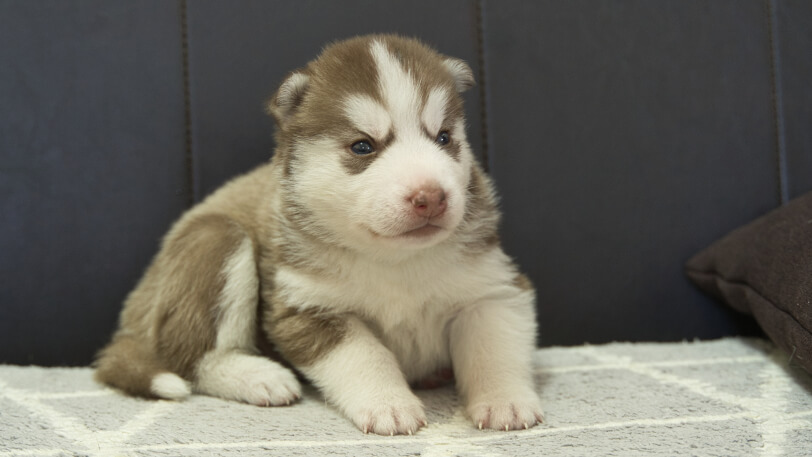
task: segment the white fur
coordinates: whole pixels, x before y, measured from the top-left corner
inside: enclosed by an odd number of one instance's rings
[[[188,397],[191,393],[191,387],[185,380],[173,373],[166,372],[157,375],[152,378],[150,391],[155,395],[160,398],[172,400],[180,400]]]
[[[346,189],[357,198],[351,208],[350,217],[355,223],[382,237],[381,241],[397,248],[424,247],[437,243],[455,229],[463,215],[471,161],[470,150],[463,151],[459,161],[455,161],[434,142],[446,110],[447,98],[441,88],[432,88],[426,106],[423,107],[415,76],[407,72],[381,41],[373,41],[370,50],[378,71],[380,93],[390,113],[397,136],[395,143],[359,177],[348,183]],[[441,218],[431,223],[448,229],[433,239],[405,240],[397,236],[424,222],[417,220],[410,210],[407,196],[426,185],[442,187],[447,197],[447,209]],[[464,132],[457,132],[460,144],[466,144]],[[432,127],[427,136],[423,126]]]
[[[363,431],[381,434],[412,434],[427,422],[421,401],[412,393],[399,368],[397,360],[361,322],[352,318],[348,332],[341,344],[311,366],[302,369],[305,374],[321,389],[325,396]]]
[[[259,285],[252,242],[246,237],[224,265],[223,274],[226,279],[218,305],[217,335],[215,349],[204,356],[198,365],[195,389],[202,393],[263,406],[289,404],[300,396],[300,386],[294,375],[286,368],[266,358],[255,355],[256,308]]]
[[[446,90],[438,87],[432,89],[428,96],[426,103],[423,109],[422,119],[423,125],[428,132],[433,135],[439,134],[445,117],[448,96]]]
[[[506,290],[502,294],[487,297],[461,311],[450,325],[450,347],[458,388],[466,401],[468,414],[480,428],[511,429],[527,428],[543,420],[543,413],[533,386],[531,367],[535,336],[535,318],[532,311],[533,295],[530,291]]]
[[[199,393],[261,406],[287,405],[296,400],[301,394],[301,387],[291,371],[265,357],[232,351],[224,352],[212,351],[204,356],[198,366],[198,378],[194,388]]]
[[[465,138],[465,125],[462,120],[458,120],[452,125],[451,133],[454,138]],[[471,154],[470,146],[466,143],[462,143],[461,146],[463,156],[469,157]]]
[[[352,180],[349,184],[351,191],[355,192],[356,203],[350,210],[349,216],[376,234],[385,237],[395,237],[413,228],[415,224],[424,222],[411,213],[411,204],[406,197],[422,187],[436,185],[445,191],[448,206],[444,214],[432,223],[447,229],[446,235],[454,230],[464,215],[466,192],[469,176],[467,160],[455,161],[421,131],[405,131],[381,158],[375,161],[364,174],[363,179]],[[426,246],[420,242],[420,247]]]
[[[352,198],[346,191],[347,183],[353,179],[345,173],[340,162],[340,154],[325,154],[325,151],[343,151],[347,146],[332,139],[322,137],[297,146],[295,153],[299,158],[292,191],[297,196],[297,200],[318,216],[317,220],[311,221],[316,227],[325,241],[352,246],[362,244],[365,234],[361,235],[358,228],[347,224],[346,212]]]
[[[379,43],[373,43],[372,52],[378,66],[380,86],[396,135],[395,142],[360,175],[344,173],[337,154],[323,153],[343,146],[325,138],[300,147],[301,163],[296,175],[296,192],[339,243],[352,249],[326,249],[313,253],[315,264],[335,265],[331,275],[314,276],[285,266],[278,269],[275,278],[276,289],[286,304],[302,309],[328,304],[330,311],[359,316],[348,339],[310,367],[299,367],[359,428],[380,433],[408,433],[425,416],[405,382],[417,381],[442,367],[453,365],[472,420],[481,427],[514,429],[534,426],[542,414],[530,374],[530,355],[536,339],[532,292],[524,292],[513,284],[516,274],[508,257],[497,247],[476,257],[467,257],[462,248],[452,242],[444,243],[463,219],[473,157],[466,143],[463,122],[457,120],[450,130],[462,147],[458,161],[451,157],[424,133],[441,127],[448,95],[438,89],[431,92],[421,113],[414,80]],[[397,236],[415,223],[405,196],[427,184],[439,186],[446,192],[447,210],[435,223],[448,230],[426,241],[402,240]]]
[[[252,243],[250,239],[246,237],[235,251],[227,260],[222,272],[226,279],[218,305],[218,323],[216,345],[216,349],[221,351],[234,349],[249,350],[254,347],[255,337],[256,307],[259,283]]]
[[[461,123],[454,126],[452,134],[461,147],[459,160],[452,159],[434,140],[444,120],[448,96],[445,89],[433,87],[424,108],[414,77],[406,71],[381,42],[373,41],[370,50],[378,70],[379,88],[384,106],[365,95],[352,95],[343,102],[345,114],[359,129],[380,139],[393,129],[396,133],[395,141],[360,175],[351,175],[344,172],[339,159],[347,146],[329,138],[321,138],[297,146],[296,155],[298,159],[294,190],[301,202],[317,216],[325,234],[333,235],[332,241],[375,256],[380,252],[390,256],[403,254],[394,252],[435,245],[448,237],[463,218],[473,158]],[[440,187],[446,195],[446,212],[428,223],[446,229],[431,237],[415,238],[402,235],[427,223],[412,211],[408,196],[425,187]]]
[[[276,282],[287,303],[295,303],[297,307],[305,308],[312,304],[330,303],[331,310],[365,316],[381,339],[397,358],[409,382],[419,380],[450,361],[448,338],[444,328],[465,308],[487,297],[511,297],[520,293],[512,284],[513,274],[507,257],[498,248],[476,259],[467,259],[448,248],[434,249],[406,262],[395,264],[372,263],[360,257],[344,255],[335,275],[315,277],[286,267],[278,269]],[[532,303],[532,296],[527,296],[522,304]],[[525,312],[530,315],[533,323],[531,309]]]
[[[311,215],[308,228],[327,244],[307,253],[314,265],[331,265],[330,272],[318,274],[279,264],[274,276],[275,297],[287,305],[301,310],[318,307],[330,313],[348,317],[349,329],[341,342],[310,365],[297,367],[321,389],[323,394],[363,430],[382,434],[414,432],[425,420],[422,406],[407,385],[446,367],[453,366],[470,415],[475,424],[499,429],[529,427],[542,415],[530,373],[535,327],[532,291],[523,291],[514,283],[517,274],[510,260],[498,246],[473,256],[456,240],[455,233],[464,219],[473,160],[461,119],[446,127],[447,104],[453,94],[441,87],[417,88],[422,83],[406,70],[381,41],[373,41],[369,48],[378,72],[380,103],[366,95],[351,95],[340,102],[344,112],[356,129],[379,140],[394,132],[394,141],[360,173],[347,173],[342,163],[347,145],[326,135],[296,145],[290,192]],[[409,198],[418,189],[439,188],[446,194],[446,211],[428,223],[445,229],[434,235],[415,240],[402,235],[426,222],[414,211]],[[461,90],[473,82],[467,66],[451,59],[445,63]],[[448,128],[460,151],[455,158],[434,141],[441,128]],[[420,93],[429,92],[424,105]]]
[[[388,136],[392,128],[392,121],[386,109],[370,97],[365,95],[355,94],[344,99],[344,111],[347,117],[355,126],[360,131],[368,135],[372,136],[373,139],[382,140]]]
[[[434,139],[444,125],[449,94],[446,89],[429,87],[425,106],[415,76],[406,71],[380,40],[369,47],[377,68],[381,104],[365,96],[351,96],[344,103],[344,111],[361,131],[395,131],[395,139],[361,174],[347,174],[340,162],[345,145],[325,137],[298,146],[294,190],[298,200],[314,215],[312,223],[321,227],[322,236],[343,247],[325,247],[310,253],[315,265],[332,265],[330,272],[318,275],[279,265],[274,278],[275,293],[286,305],[301,309],[318,307],[350,318],[350,329],[340,344],[311,365],[298,368],[318,385],[326,397],[364,430],[382,434],[414,432],[424,418],[422,406],[406,385],[451,365],[475,425],[505,430],[532,426],[542,417],[530,370],[535,338],[534,294],[515,285],[516,273],[509,259],[498,246],[472,257],[461,244],[455,243],[454,233],[464,219],[473,157],[465,139],[463,120],[457,120],[450,127],[452,139],[460,145],[460,156],[454,159]],[[441,187],[446,196],[446,212],[429,222],[445,230],[417,241],[402,235],[425,222],[413,210],[409,198],[417,189]],[[466,65],[450,60],[445,65],[457,80],[458,89],[474,82]]]
[[[202,313],[216,312],[214,348],[198,359],[193,387],[175,374],[165,373],[152,378],[152,392],[164,398],[182,398],[194,392],[261,405],[285,405],[299,397],[301,388],[293,372],[259,354],[255,344],[259,296],[269,305],[304,310],[317,308],[327,317],[347,325],[337,339],[308,334],[318,351],[298,360],[307,360],[296,367],[319,387],[326,398],[366,431],[382,434],[413,433],[427,421],[422,404],[407,385],[452,366],[474,424],[499,429],[529,426],[541,417],[530,371],[535,332],[533,292],[522,289],[512,262],[492,240],[499,216],[490,182],[482,179],[465,136],[463,119],[447,119],[448,103],[458,98],[447,86],[429,88],[426,83],[438,79],[411,74],[386,46],[393,38],[373,38],[368,44],[377,74],[378,94],[349,94],[330,102],[348,117],[350,128],[379,141],[392,138],[374,155],[364,158],[349,156],[348,137],[331,138],[326,127],[323,134],[300,136],[286,128],[310,114],[308,102],[297,109],[296,102],[307,100],[309,84],[317,85],[322,94],[340,92],[321,85],[330,81],[319,59],[308,67],[317,78],[294,72],[283,84],[268,108],[281,126],[280,136],[290,135],[271,163],[231,182],[183,217],[189,220],[205,214],[227,215],[255,238],[243,240],[222,264],[223,291]],[[429,57],[420,68],[453,78],[460,92],[474,83],[469,67],[460,61],[448,59],[437,69],[437,57]],[[458,154],[452,154],[435,140],[441,129],[448,129]],[[431,190],[433,211],[420,211],[414,195]],[[158,309],[143,314],[136,326],[150,334]],[[291,356],[302,347],[281,338],[278,350]],[[270,265],[274,257],[288,255],[292,261]],[[439,190],[444,193],[444,211],[437,211]],[[256,259],[254,249],[260,247],[264,257]],[[334,348],[317,344],[338,340]],[[186,230],[183,219],[173,230]],[[367,67],[349,66],[350,72]]]
[[[534,388],[530,369],[535,336],[535,317],[533,311],[533,293],[514,286],[509,260],[500,249],[496,249],[469,264],[453,257],[443,258],[429,256],[391,267],[360,261],[342,263],[342,276],[331,280],[311,277],[287,270],[277,277],[290,297],[299,297],[300,302],[323,303],[329,299],[333,309],[365,317],[364,321],[354,320],[350,334],[344,342],[310,367],[303,368],[304,373],[318,385],[329,399],[362,429],[387,434],[391,428],[378,429],[370,425],[378,422],[389,424],[392,417],[413,424],[420,418],[416,404],[406,393],[403,380],[415,382],[439,369],[453,364],[460,391],[466,400],[468,414],[477,426],[500,429],[517,429],[529,427],[542,420],[543,413]],[[409,433],[400,427],[393,433]]]
[[[334,235],[330,241],[373,255],[378,248],[388,256],[408,253],[408,249],[436,244],[444,239],[456,228],[464,214],[466,193],[469,177],[470,157],[456,161],[420,132],[416,134],[395,127],[403,133],[362,175],[348,175],[341,166],[339,154],[324,154],[325,150],[339,151],[346,147],[327,137],[298,146],[297,153],[300,157],[294,187],[297,196],[319,219],[313,223],[324,227],[325,236]],[[433,224],[444,227],[445,231],[432,238],[412,239],[397,237],[403,233],[425,223],[412,213],[408,196],[423,185],[437,184],[445,190],[448,208]]]
[[[421,102],[414,77],[405,70],[387,48],[385,44],[379,41],[373,41],[371,45],[370,50],[377,67],[380,92],[383,96],[395,125],[407,127],[412,131],[418,127],[419,117],[416,109],[420,106]]]

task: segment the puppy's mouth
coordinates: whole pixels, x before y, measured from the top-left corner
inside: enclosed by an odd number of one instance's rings
[[[399,233],[392,234],[388,234],[381,233],[372,229],[368,228],[369,232],[376,237],[392,239],[412,239],[416,240],[421,239],[427,239],[433,237],[433,236],[446,230],[444,227],[427,222],[426,223]]]
[[[430,237],[444,230],[444,228],[433,224],[428,223],[418,228],[409,230],[396,236],[398,237],[415,238],[423,238]]]

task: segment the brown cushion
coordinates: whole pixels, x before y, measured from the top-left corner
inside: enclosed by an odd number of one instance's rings
[[[737,310],[753,315],[765,333],[808,371],[812,371],[812,191],[750,223],[733,231],[693,257],[686,264],[686,274],[701,290],[718,298]]]

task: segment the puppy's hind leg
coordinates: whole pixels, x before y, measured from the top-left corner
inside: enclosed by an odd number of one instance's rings
[[[216,341],[213,349],[204,354],[197,366],[196,373],[195,391],[208,395],[263,406],[286,405],[298,399],[301,393],[299,382],[291,371],[279,364],[260,355],[255,346],[259,286],[254,248],[247,235],[232,254],[226,259],[222,272],[225,281],[216,306]]]

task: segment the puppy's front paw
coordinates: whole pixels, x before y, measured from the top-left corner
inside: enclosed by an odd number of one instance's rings
[[[476,402],[468,407],[468,413],[474,424],[480,429],[487,428],[505,431],[523,429],[527,429],[544,422],[544,414],[537,398],[530,398],[526,399],[514,399]]]
[[[353,422],[365,433],[373,433],[381,435],[399,435],[406,434],[411,435],[415,433],[422,427],[427,425],[427,419],[422,405],[416,397],[411,401],[384,402],[368,405],[352,415]]]

